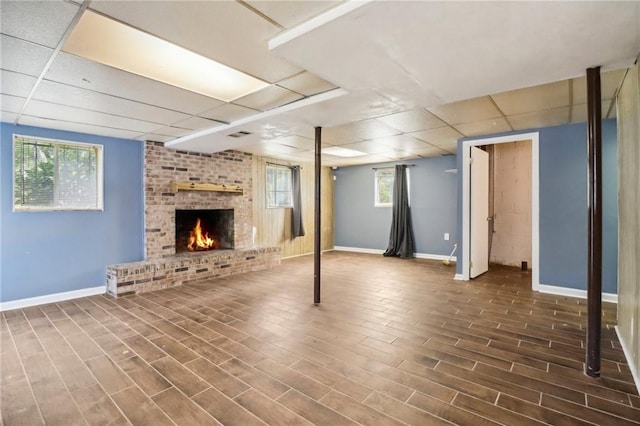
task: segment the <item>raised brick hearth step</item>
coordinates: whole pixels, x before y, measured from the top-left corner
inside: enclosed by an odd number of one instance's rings
[[[150,291],[178,286],[190,282],[252,271],[264,270],[280,264],[281,252],[281,247],[262,246],[241,249],[227,250],[216,250],[194,253],[185,253],[164,258],[128,263],[111,265],[107,266],[107,293],[115,297],[130,294]]]

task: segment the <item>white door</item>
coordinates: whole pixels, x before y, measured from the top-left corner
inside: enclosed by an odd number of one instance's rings
[[[470,265],[469,274],[470,278],[474,278],[487,271],[488,271],[489,246],[488,241],[489,224],[488,220],[489,216],[489,156],[487,152],[475,147],[471,147],[470,184]]]

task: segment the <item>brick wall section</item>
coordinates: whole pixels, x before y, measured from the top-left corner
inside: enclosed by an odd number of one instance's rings
[[[235,247],[240,248],[250,247],[252,243],[252,154],[235,151],[228,151],[212,154],[204,154],[173,150],[165,147],[162,143],[147,141],[145,148],[145,169],[144,173],[145,193],[145,259],[150,260],[164,258],[175,255],[175,209],[234,209]],[[203,191],[179,191],[175,194],[170,192],[171,181],[240,185],[245,190],[243,194]]]
[[[214,278],[270,268],[280,263],[281,251],[280,247],[255,247],[235,250],[217,250],[193,254],[189,253],[181,254],[168,258],[113,265],[107,266],[107,293],[115,297],[178,286],[195,281]]]

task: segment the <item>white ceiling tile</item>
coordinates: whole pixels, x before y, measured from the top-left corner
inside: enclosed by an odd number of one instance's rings
[[[429,111],[442,120],[451,125],[463,123],[481,121],[487,119],[503,116],[488,96],[466,100],[428,108]]]
[[[574,105],[571,112],[571,123],[576,123],[587,122],[588,118],[588,105],[586,104]],[[612,113],[608,118],[606,115],[608,111],[611,104],[611,100],[603,100],[601,103],[601,115],[603,119],[610,118],[615,118],[615,114],[616,110],[614,101],[614,106],[612,109]]]
[[[133,139],[140,135],[140,133],[126,130],[107,127],[97,126],[82,123],[46,118],[23,115],[20,120],[19,124],[24,125],[28,125],[60,130],[70,131],[120,138]]]
[[[463,135],[454,129],[450,127],[444,127],[440,128],[410,133],[410,135],[414,137],[429,143],[438,147],[449,146],[453,143],[457,144],[457,140],[463,137]]]
[[[19,97],[8,95],[0,94],[0,109],[4,112],[19,113],[26,99],[26,98]]]
[[[248,0],[248,4],[285,28],[289,28],[302,23],[315,16],[341,3],[341,1],[278,1]]]
[[[245,146],[241,148],[242,151],[247,152],[258,155],[262,155],[291,154],[296,153],[298,150],[295,148],[277,143],[273,141],[268,141],[255,145]]]
[[[72,123],[83,123],[89,125],[131,131],[137,134],[150,132],[158,128],[160,124],[136,120],[125,117],[98,112],[85,110],[78,108],[36,100],[31,100],[26,107],[24,113],[34,117],[44,117],[56,120]]]
[[[368,119],[359,121],[336,127],[329,127],[322,130],[324,140],[325,136],[328,142],[341,145],[356,142],[362,140],[366,140],[375,139],[388,136],[397,135],[400,131],[374,119]]]
[[[10,112],[4,111],[0,111],[0,121],[3,122],[9,122],[14,123],[17,118],[18,114]]]
[[[374,141],[391,147],[397,150],[403,150],[408,151],[408,150],[424,148],[429,145],[427,143],[412,136],[407,134],[399,134],[401,135],[396,135],[385,137],[375,139]]]
[[[287,146],[294,148],[299,151],[301,150],[304,151],[312,150],[315,148],[315,144],[314,140],[304,137],[297,135],[293,135],[272,140],[269,142],[274,142],[282,145]]]
[[[301,94],[306,96],[310,96],[336,88],[336,86],[326,81],[315,75],[308,72],[304,72],[295,76],[281,81],[276,84],[287,89]]]
[[[485,135],[510,131],[512,130],[508,122],[503,118],[501,117],[477,122],[460,124],[453,126],[453,127],[465,136],[472,136]]]
[[[2,48],[0,54],[0,67],[5,70],[13,71],[34,76],[39,76],[50,57],[53,52],[52,49],[1,34],[0,37],[0,44]]]
[[[173,138],[185,136],[193,132],[193,130],[176,127],[170,126],[165,127],[157,128],[150,132],[156,135],[168,136]]]
[[[172,124],[176,127],[187,129],[196,130],[218,127],[225,124],[217,121],[216,121],[195,116],[193,116],[183,120],[179,121]]]
[[[187,1],[153,2],[151,8],[147,2],[118,2],[98,0],[91,3],[92,8],[145,31],[226,65],[269,82],[277,82],[303,70],[269,51],[266,42],[282,30],[239,3],[230,1]]]
[[[429,146],[429,147],[419,150],[413,150],[412,152],[424,158],[435,157],[449,154],[451,153],[440,148],[433,146]]]
[[[409,151],[399,150],[391,150],[393,151],[388,151],[379,155],[386,157],[387,157],[394,160],[405,160],[415,158],[419,156]]]
[[[189,115],[163,108],[153,106],[89,90],[47,80],[43,80],[34,94],[34,99],[110,114],[124,116],[135,119],[168,125],[180,120],[187,119]]]
[[[568,80],[531,87],[502,93],[491,96],[506,116],[510,116],[566,106],[570,104],[569,89],[569,85]]]
[[[614,96],[616,91],[619,87],[626,72],[627,68],[620,69],[601,73],[601,99],[612,99]],[[582,77],[573,79],[573,105],[586,104],[587,102],[587,87],[586,77]]]
[[[378,120],[386,124],[403,132],[413,132],[421,130],[426,130],[446,126],[446,123],[439,119],[429,112],[422,108],[411,110],[376,118]]]
[[[223,104],[221,101],[198,94],[116,69],[82,58],[60,52],[57,56],[45,77],[46,79],[106,94],[189,114],[197,114]]]
[[[527,129],[553,126],[565,124],[569,123],[569,107],[562,107],[553,109],[517,115],[509,116],[507,118],[515,130],[522,130]]]
[[[245,107],[257,110],[266,111],[295,101],[303,98],[303,96],[299,94],[275,85],[270,85],[270,86],[248,95],[235,100],[234,103]]]
[[[224,122],[229,123],[254,115],[260,112],[260,111],[234,104],[228,103],[199,114],[202,117]]]
[[[49,1],[3,1],[1,5],[2,10],[1,17],[1,23],[2,33],[49,47],[54,48],[61,39],[71,21],[78,10],[78,6],[61,0]]]
[[[5,94],[27,98],[30,93],[37,80],[35,77],[10,71],[0,70],[0,93]]]
[[[452,154],[456,154],[457,150],[457,141],[449,140],[438,146],[438,147],[447,153]]]

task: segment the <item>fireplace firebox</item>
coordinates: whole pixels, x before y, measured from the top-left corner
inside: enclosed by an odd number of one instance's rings
[[[175,210],[175,235],[176,253],[187,252],[195,252],[219,249],[234,249],[234,209],[204,209],[202,210]]]

